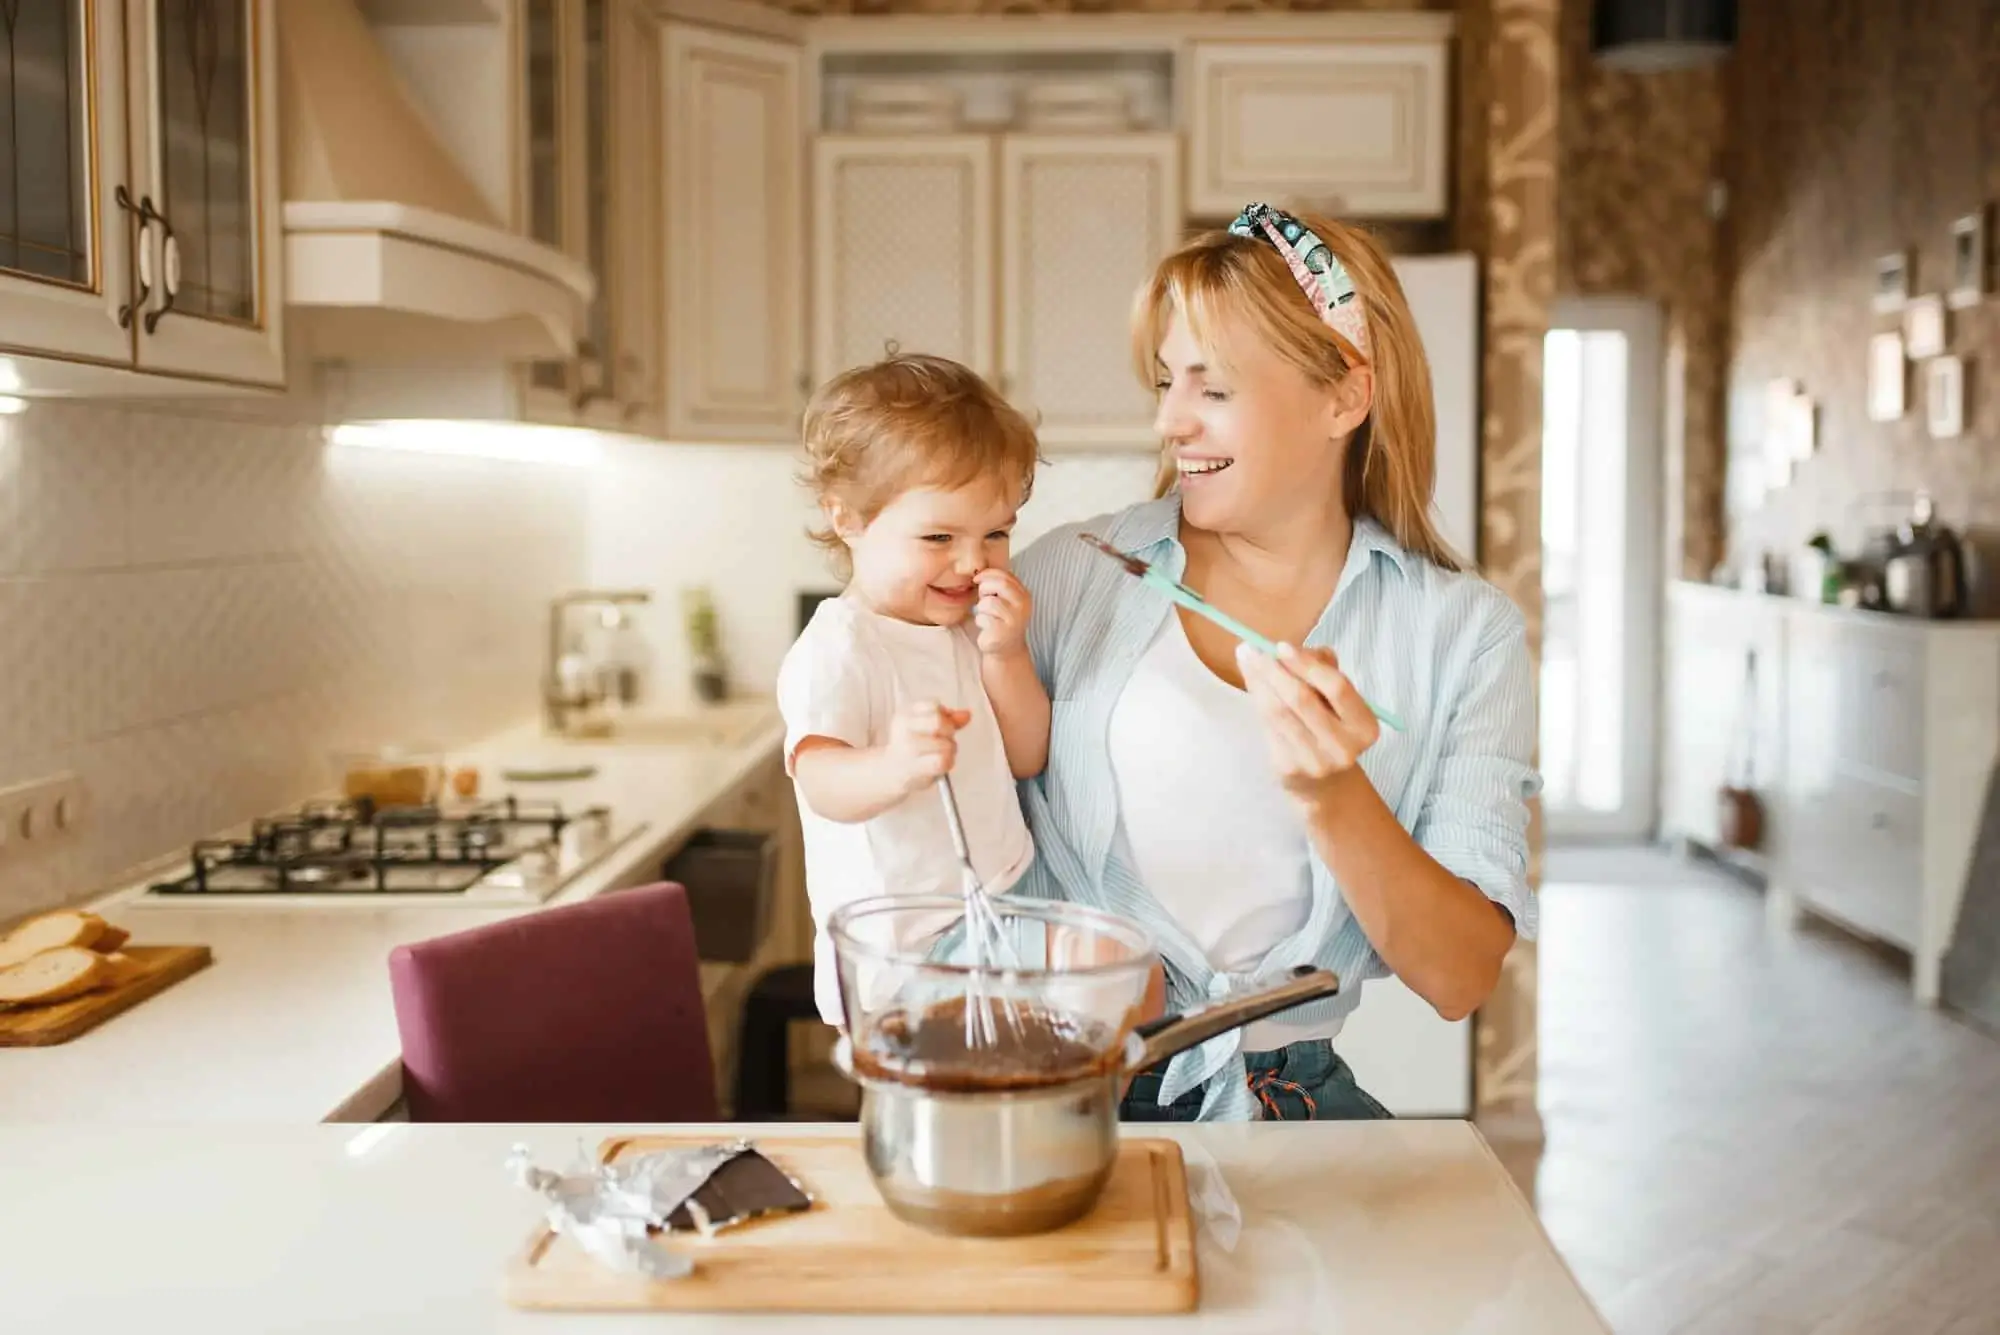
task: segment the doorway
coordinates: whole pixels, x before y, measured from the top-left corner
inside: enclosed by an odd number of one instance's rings
[[[1558,301],[1545,339],[1542,473],[1543,631],[1540,688],[1540,760],[1546,825],[1551,838],[1636,840],[1651,837],[1657,821],[1657,744],[1665,477],[1662,447],[1663,316],[1657,304],[1634,298],[1581,298]]]

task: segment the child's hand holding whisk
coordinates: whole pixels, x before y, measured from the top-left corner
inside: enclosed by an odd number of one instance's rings
[[[970,721],[970,711],[950,708],[934,701],[925,701],[905,707],[892,718],[884,754],[906,793],[914,793],[950,771],[956,760],[956,733]]]

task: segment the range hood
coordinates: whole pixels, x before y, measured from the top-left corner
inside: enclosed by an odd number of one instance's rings
[[[571,357],[575,351],[595,285],[587,266],[506,226],[425,122],[353,0],[285,0],[278,26],[283,222],[289,328],[318,360],[452,366]]]

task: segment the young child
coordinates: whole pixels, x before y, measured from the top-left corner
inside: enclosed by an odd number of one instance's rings
[[[776,692],[786,727],[786,761],[799,797],[809,901],[816,926],[815,996],[822,1019],[841,1026],[839,984],[827,922],[841,905],[876,895],[960,894],[960,870],[936,779],[948,771],[975,869],[989,893],[1002,893],[1024,874],[1034,855],[1013,782],[1040,773],[1047,755],[1051,706],[1026,652],[1029,593],[1007,569],[1012,528],[1032,485],[1039,450],[1032,425],[974,372],[942,357],[900,355],[843,373],[819,389],[803,418],[808,476],[826,525],[814,538],[834,553],[849,581],[841,597],[824,601],[783,662]]]

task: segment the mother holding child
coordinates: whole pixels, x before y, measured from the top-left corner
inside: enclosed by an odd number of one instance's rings
[[[1227,1033],[1134,1078],[1120,1110],[1127,1121],[1388,1117],[1358,1085],[1333,1042],[1369,980],[1393,973],[1448,1020],[1467,1016],[1491,994],[1512,941],[1536,934],[1536,900],[1526,881],[1528,801],[1536,791],[1534,684],[1521,614],[1442,542],[1430,519],[1436,441],[1429,364],[1399,283],[1384,252],[1357,228],[1252,204],[1225,230],[1198,237],[1161,261],[1133,307],[1134,356],[1157,393],[1163,469],[1157,498],[1043,536],[1009,565],[1011,532],[1039,460],[1033,427],[972,371],[940,358],[904,355],[844,373],[819,390],[804,420],[809,479],[849,584],[820,608],[785,660],[777,688],[804,833],[822,1018],[842,1023],[827,920],[840,905],[880,894],[958,894],[958,862],[933,785],[949,770],[975,867],[989,892],[1069,900],[1137,921],[1153,935],[1162,960],[1149,1006],[1187,1010],[1317,964],[1339,974],[1342,993]],[[1186,584],[1279,647],[1273,656],[1178,608],[1077,539],[1086,531]],[[1402,725],[1384,733],[1362,690]]]

